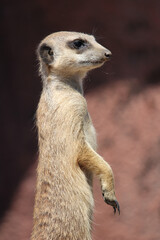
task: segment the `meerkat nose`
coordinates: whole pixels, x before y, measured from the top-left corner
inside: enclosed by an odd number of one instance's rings
[[[112,53],[108,50],[109,51],[105,52],[105,57],[108,59],[110,59],[112,55]]]

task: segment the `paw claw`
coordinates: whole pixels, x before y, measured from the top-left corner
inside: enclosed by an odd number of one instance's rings
[[[113,207],[114,211],[114,214],[116,214],[116,207]]]
[[[114,210],[114,214],[116,214],[116,211],[117,209],[120,216],[120,206],[117,200],[113,200],[111,201],[105,198],[104,199],[104,200],[107,204],[112,206]]]

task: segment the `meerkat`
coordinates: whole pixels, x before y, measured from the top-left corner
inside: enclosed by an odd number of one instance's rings
[[[43,88],[37,111],[37,119],[39,150],[39,159],[37,171],[37,179],[33,229],[31,239],[34,240],[91,240],[91,231],[92,213],[94,204],[92,190],[92,176],[95,175],[99,177],[101,183],[102,193],[105,202],[113,207],[115,213],[117,209],[120,213],[120,208],[115,196],[113,171],[110,166],[96,151],[96,134],[89,114],[87,110],[87,104],[83,94],[83,80],[88,71],[101,66],[110,58],[111,52],[97,42],[93,36],[82,33],[72,32],[57,32],[46,37],[40,44],[37,51],[40,64],[40,74],[42,78]]]

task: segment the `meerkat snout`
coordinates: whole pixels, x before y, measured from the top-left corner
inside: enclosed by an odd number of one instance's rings
[[[108,50],[109,51],[105,52],[105,57],[108,59],[106,60],[110,60],[111,56],[112,58],[112,53]]]

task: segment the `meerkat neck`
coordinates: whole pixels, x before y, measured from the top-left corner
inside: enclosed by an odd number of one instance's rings
[[[73,78],[74,79],[70,78],[68,79],[67,79],[62,83],[65,84],[66,84],[71,88],[77,91],[83,95],[83,79],[79,79],[75,78],[77,79]]]
[[[81,75],[83,74],[77,74],[70,76],[61,76],[54,74],[50,75],[49,76],[44,82],[43,80],[43,84],[45,88],[49,83],[53,83],[54,85],[54,83],[58,86],[62,88],[62,87],[64,88],[68,88],[66,89],[70,88],[73,89],[83,95],[83,80],[85,76],[85,74]]]

